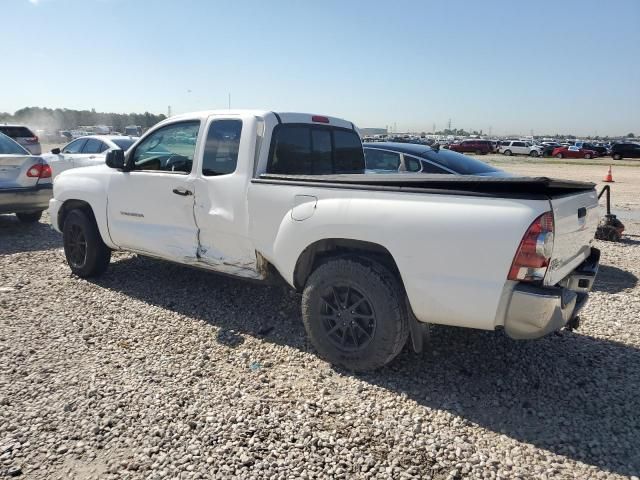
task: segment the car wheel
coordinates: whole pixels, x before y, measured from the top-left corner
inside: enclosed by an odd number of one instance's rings
[[[481,155],[484,153],[480,150],[476,150],[475,153],[477,155]]]
[[[529,155],[532,157],[538,157],[539,155],[538,151],[534,150],[529,153]]]
[[[354,371],[365,371],[379,368],[387,364],[399,354],[408,339],[408,315],[405,304],[405,295],[396,276],[377,262],[357,257],[333,258],[319,266],[310,276],[304,289],[302,301],[302,317],[308,336],[320,355],[332,363]]]
[[[584,156],[585,159],[591,159],[592,157],[592,155],[588,153],[587,152]]]
[[[619,154],[614,154],[613,157],[614,160],[621,160],[623,157]]]
[[[108,268],[111,256],[111,251],[103,242],[94,218],[84,210],[74,209],[67,216],[64,222],[63,233],[63,241],[65,256],[73,273],[83,278],[100,275]]]
[[[559,153],[555,155],[555,158],[561,159],[564,158],[564,154],[560,153]]]
[[[38,212],[22,213],[16,213],[16,216],[20,222],[25,223],[35,223],[39,221],[42,215],[43,211],[36,211]]]
[[[502,153],[504,153],[504,155],[509,156],[513,155],[512,154],[511,150],[506,150]]]

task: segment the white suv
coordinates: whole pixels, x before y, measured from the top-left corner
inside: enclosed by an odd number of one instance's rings
[[[529,142],[521,141],[501,141],[498,151],[503,154],[508,156],[513,155],[527,155],[535,157],[542,155],[542,148]]]

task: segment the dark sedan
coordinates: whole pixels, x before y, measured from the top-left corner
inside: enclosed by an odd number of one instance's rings
[[[363,143],[367,173],[409,172],[414,173],[471,175],[490,176],[511,176],[509,174],[474,158],[446,149],[440,149],[438,145],[432,146],[390,142]]]

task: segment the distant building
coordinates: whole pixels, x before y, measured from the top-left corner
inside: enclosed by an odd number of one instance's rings
[[[360,134],[362,136],[387,135],[388,133],[387,128],[359,128]]]

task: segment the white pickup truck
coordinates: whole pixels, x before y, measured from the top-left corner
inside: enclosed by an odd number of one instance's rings
[[[63,233],[65,255],[72,271],[82,278],[100,274],[108,267],[112,250],[124,250],[234,276],[263,281],[280,277],[302,294],[302,314],[307,333],[320,354],[332,362],[356,371],[384,366],[396,356],[411,337],[414,348],[420,350],[426,324],[439,324],[490,330],[502,328],[514,339],[533,339],[575,322],[592,286],[599,264],[599,251],[591,246],[599,217],[594,184],[536,178],[396,174],[362,175],[365,167],[360,137],[352,123],[337,118],[305,114],[261,111],[209,111],[172,117],[156,125],[127,151],[109,151],[105,165],[66,171],[56,178],[50,212],[54,228]]]

